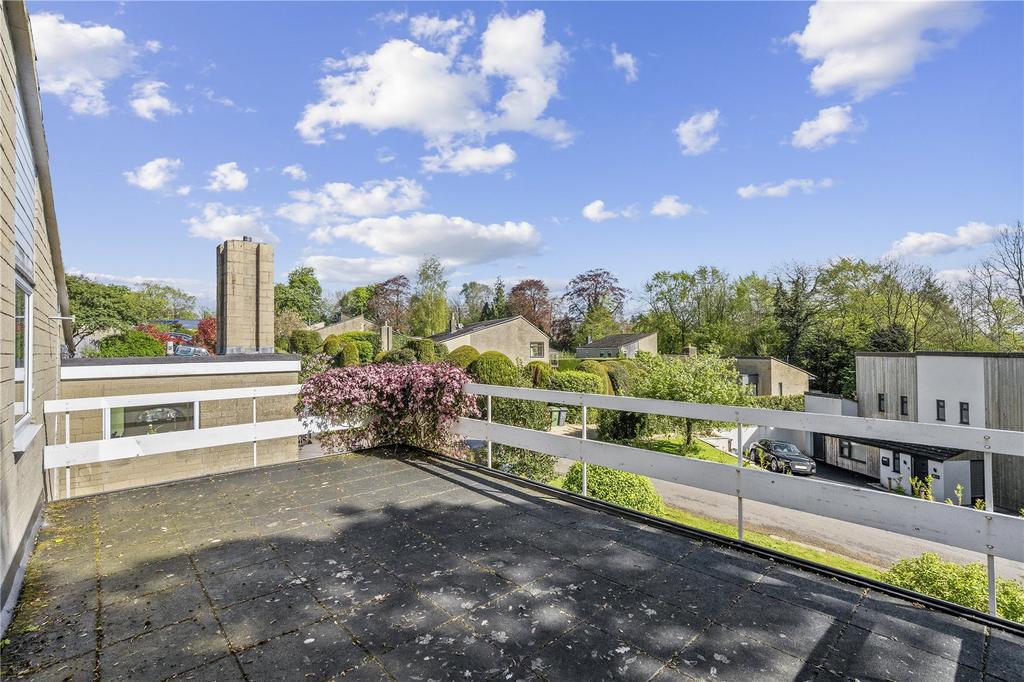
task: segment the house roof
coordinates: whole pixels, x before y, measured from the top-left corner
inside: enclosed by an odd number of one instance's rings
[[[577,348],[604,349],[616,349],[636,342],[642,339],[656,334],[656,332],[651,332],[647,333],[634,333],[612,334],[586,344],[580,346]]]
[[[462,337],[488,328],[497,326],[512,322],[520,319],[547,336],[546,332],[538,328],[520,315],[490,320],[485,320],[465,325],[453,332],[445,332],[428,337],[437,342],[443,342]]]
[[[797,370],[806,374],[811,378],[817,379],[816,375],[815,375],[803,368],[782,360],[774,356],[736,356],[734,360],[772,360]]]

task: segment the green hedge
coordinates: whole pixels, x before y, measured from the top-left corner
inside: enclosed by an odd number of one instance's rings
[[[323,346],[323,342],[317,332],[312,330],[294,330],[291,334],[289,341],[289,347],[292,352],[307,355],[320,352]]]
[[[440,361],[445,360],[449,357],[449,351],[446,345],[442,343],[438,342],[434,342],[434,352],[436,361]]]
[[[474,347],[467,345],[462,345],[449,353],[447,360],[454,365],[465,369],[481,355]]]
[[[552,374],[550,378],[549,389],[559,391],[586,393],[602,393],[603,385],[600,377],[588,372],[574,371],[560,371]],[[582,411],[580,407],[568,406],[567,421],[574,423],[580,423],[582,419]],[[597,422],[598,411],[594,409],[588,409],[588,422]]]
[[[587,475],[587,495],[621,506],[652,515],[661,515],[664,511],[663,501],[649,478],[640,475],[588,464]],[[582,493],[582,464],[577,462],[570,467],[563,484],[563,489],[577,493]]]
[[[805,411],[805,401],[803,395],[764,395],[762,396],[752,396],[752,406],[760,408],[793,411],[801,412]]]
[[[367,364],[371,363],[375,354],[374,351],[373,346],[369,341],[361,340],[350,341],[356,347],[359,357],[360,364]]]
[[[381,351],[381,339],[379,333],[370,331],[350,331],[338,335],[340,341],[350,341],[358,343],[363,342],[369,343],[372,349],[366,360],[368,362],[378,353]]]
[[[608,373],[614,394],[622,396],[628,396],[630,387],[631,378],[635,370],[635,364],[629,359],[618,359],[609,361],[603,363]]]
[[[341,344],[339,352],[335,356],[335,361],[338,366],[343,367],[359,366],[360,362],[360,358],[359,349],[353,341],[348,341]]]
[[[535,360],[528,363],[525,368],[529,381],[534,388],[545,389],[549,388],[552,375],[555,373],[549,363],[539,360]]]
[[[597,392],[607,394],[613,394],[614,392],[608,369],[603,363],[592,359],[587,359],[578,364],[577,371],[591,373],[599,378],[601,382],[601,389]]]
[[[406,365],[415,363],[417,359],[413,351],[407,348],[378,353],[373,362],[384,363],[388,363]]]
[[[128,330],[123,333],[103,338],[98,342],[99,357],[139,357],[162,356],[166,354],[165,344],[143,332],[135,330]]]
[[[486,384],[506,386],[514,386],[521,385],[519,369],[508,357],[498,351],[489,351],[482,354],[468,366],[468,372],[477,382]]]
[[[408,342],[406,348],[412,351],[419,362],[424,363],[431,363],[437,360],[434,340],[428,339],[413,339]]]
[[[558,362],[557,371],[572,371],[576,370],[581,361],[575,357],[564,357],[560,356]]]
[[[341,350],[342,345],[342,341],[338,335],[330,335],[323,341],[323,352],[333,357],[337,356]]]

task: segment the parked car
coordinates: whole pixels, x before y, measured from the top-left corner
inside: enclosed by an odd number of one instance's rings
[[[766,439],[762,439],[754,443],[748,450],[747,458],[775,472],[788,472],[797,475],[813,475],[816,471],[816,465],[813,459],[801,452],[797,446],[789,442]]]
[[[194,357],[203,356],[208,356],[210,355],[209,351],[202,347],[180,344],[175,347],[174,356],[190,356]]]

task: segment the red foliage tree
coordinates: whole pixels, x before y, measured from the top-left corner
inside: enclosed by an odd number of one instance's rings
[[[376,285],[372,295],[367,303],[367,310],[368,316],[379,324],[386,322],[396,329],[404,329],[411,295],[411,287],[407,277],[401,275],[389,279]]]
[[[211,353],[215,352],[217,332],[217,322],[215,317],[211,316],[206,316],[198,322],[197,330],[193,335],[193,343],[206,349]]]
[[[176,340],[168,333],[160,330],[152,324],[145,323],[143,324],[136,325],[135,329],[140,332],[144,333],[162,343],[173,342]]]
[[[507,304],[510,313],[520,315],[542,330],[550,333],[552,324],[552,303],[549,289],[545,283],[538,279],[525,279],[513,286],[508,297]]]

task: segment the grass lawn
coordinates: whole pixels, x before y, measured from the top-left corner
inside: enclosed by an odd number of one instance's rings
[[[733,465],[736,465],[736,456],[722,451],[699,439],[695,438],[691,446],[686,446],[682,437],[675,437],[664,439],[650,439],[638,440],[633,445],[637,447],[670,454]]]

